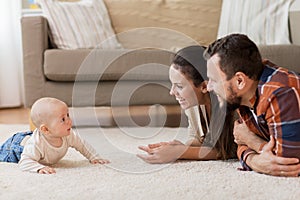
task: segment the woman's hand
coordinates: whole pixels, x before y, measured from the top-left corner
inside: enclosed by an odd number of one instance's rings
[[[160,143],[148,144],[148,147],[151,149],[157,148],[161,146],[169,144],[169,142],[158,142]]]
[[[148,163],[154,164],[163,163],[169,163],[174,161],[180,158],[181,155],[185,152],[188,147],[180,142],[175,140],[173,140],[175,141],[152,144],[147,145],[149,146],[139,146],[138,148],[148,153],[146,154],[137,154],[137,156],[143,160]]]

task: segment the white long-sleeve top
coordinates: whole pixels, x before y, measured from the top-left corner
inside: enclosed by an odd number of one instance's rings
[[[21,154],[21,158],[19,162],[19,166],[21,170],[25,171],[36,172],[47,165],[51,165],[56,163],[60,160],[65,156],[67,152],[69,147],[75,148],[78,151],[90,161],[96,159],[100,159],[100,158],[95,149],[83,139],[76,133],[72,129],[70,135],[62,138],[63,142],[61,147],[55,147],[48,143],[46,139],[42,133],[36,128],[32,135],[27,141],[24,147],[23,153]]]
[[[208,122],[207,115],[205,107],[205,105],[197,105],[185,110],[185,114],[187,115],[188,119],[188,132],[189,138],[187,143],[189,143],[196,140],[199,144],[203,142],[204,138],[206,133],[204,133],[200,117],[200,111],[204,117],[204,118],[207,131],[209,127]]]

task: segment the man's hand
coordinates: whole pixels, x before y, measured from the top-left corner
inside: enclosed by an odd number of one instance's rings
[[[44,167],[38,170],[38,173],[41,174],[53,174],[57,172],[55,171],[54,168],[47,166],[45,167]]]
[[[234,128],[233,132],[235,140],[235,144],[236,143],[240,145],[246,145],[257,152],[259,152],[261,147],[262,146],[267,143],[267,142],[255,134],[256,133],[251,132],[243,120],[241,123],[240,120],[236,120],[234,124]]]
[[[250,154],[247,159],[246,161],[247,165],[251,167],[254,171],[275,176],[279,176],[294,177],[299,176],[300,170],[300,166],[299,159],[295,158],[287,158],[281,157],[274,155],[272,151],[275,145],[275,141],[273,137],[271,136],[269,141],[263,148],[260,154]]]

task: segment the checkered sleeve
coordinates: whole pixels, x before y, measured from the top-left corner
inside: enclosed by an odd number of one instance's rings
[[[245,145],[238,145],[237,153],[241,166],[241,170],[246,171],[252,171],[251,167],[247,165],[246,161],[248,156],[251,154],[255,154],[257,152],[253,150]]]
[[[280,88],[273,92],[273,94],[269,100],[270,103],[266,113],[266,119],[268,123],[269,127],[270,134],[273,135],[276,140],[275,154],[279,156],[286,157],[297,157],[300,159],[300,105],[300,100],[299,93],[300,95],[300,90],[294,87],[287,87],[283,88]]]

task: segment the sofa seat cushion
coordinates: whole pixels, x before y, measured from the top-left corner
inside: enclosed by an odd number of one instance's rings
[[[44,72],[46,78],[53,81],[97,81],[101,80],[105,81],[128,80],[155,81],[168,80],[168,72],[170,63],[174,53],[166,51],[153,49],[135,50],[120,50],[122,49],[110,50],[97,49],[91,50],[65,50],[51,49],[45,51]]]
[[[132,106],[121,106],[113,107],[109,106],[93,107],[69,107],[70,116],[73,122],[72,125],[75,127],[80,127],[84,126],[93,127],[113,127],[120,126],[118,127],[127,126],[125,127],[134,126],[139,126],[160,127],[164,126],[171,127],[186,127],[188,124],[186,115],[184,115],[182,110],[179,105],[136,105]]]

